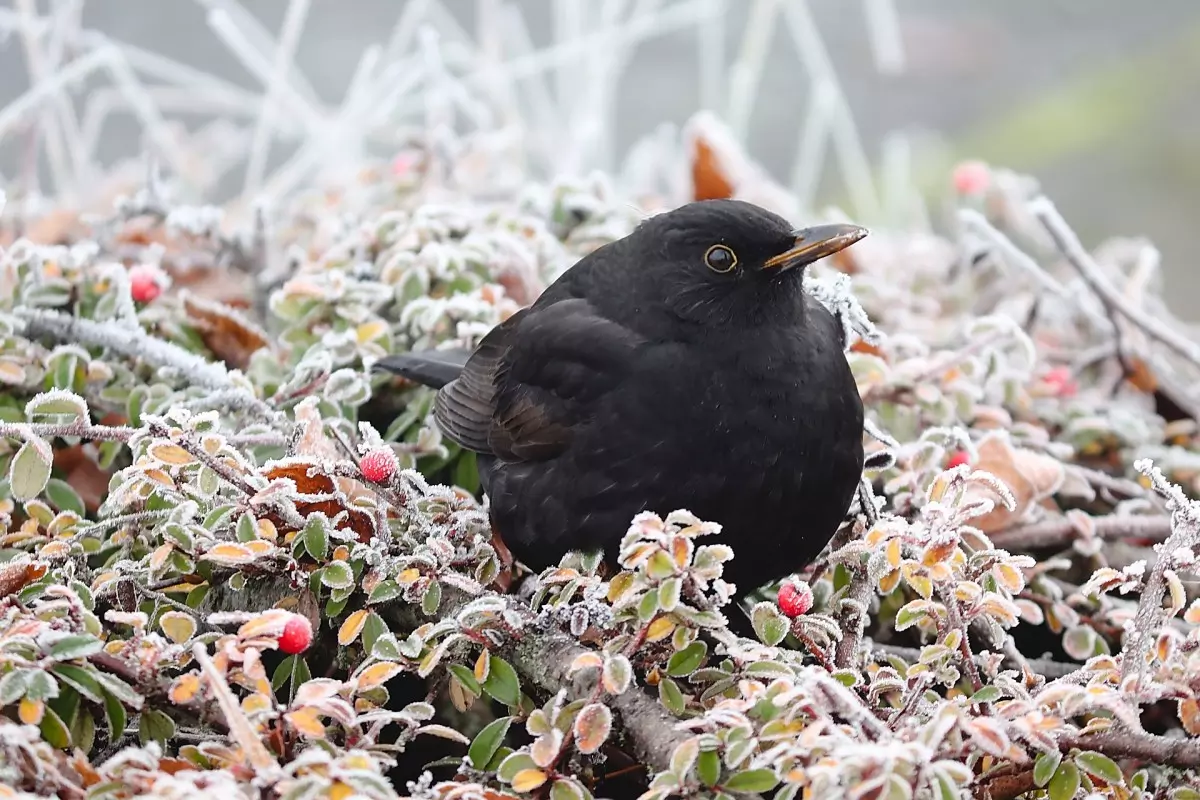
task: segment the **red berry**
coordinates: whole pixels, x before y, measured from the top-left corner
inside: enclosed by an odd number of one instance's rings
[[[962,450],[957,450],[952,453],[946,463],[946,469],[951,469],[969,462],[969,456],[967,452]]]
[[[306,650],[311,644],[313,633],[311,624],[307,618],[294,613],[287,622],[278,638],[279,649],[283,652],[289,654],[297,654]]]
[[[978,195],[987,189],[991,181],[990,171],[987,165],[980,161],[968,161],[960,163],[953,171],[953,183],[957,193],[965,195]]]
[[[132,268],[129,272],[131,296],[133,300],[139,303],[149,303],[158,297],[162,290],[158,280],[158,269],[148,265],[141,265]]]
[[[807,582],[791,579],[782,584],[778,592],[777,603],[780,609],[787,617],[792,618],[802,615],[812,608],[813,602],[813,592]]]
[[[363,456],[360,462],[360,467],[365,478],[373,482],[380,483],[388,482],[397,468],[397,461],[394,453],[389,447],[382,447],[371,450]]]
[[[1052,368],[1043,378],[1044,382],[1054,389],[1056,395],[1063,397],[1067,397],[1074,396],[1078,390],[1078,386],[1071,378],[1071,372],[1070,368],[1063,366]]]

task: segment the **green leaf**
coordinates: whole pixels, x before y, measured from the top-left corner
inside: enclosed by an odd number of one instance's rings
[[[71,739],[68,727],[57,713],[50,707],[46,705],[40,727],[42,738],[53,747],[59,749],[68,749],[71,745]]]
[[[449,669],[456,679],[470,692],[477,697],[483,692],[471,669],[459,664],[451,664]]]
[[[333,561],[321,570],[321,580],[322,584],[332,589],[345,589],[353,587],[354,583],[353,571],[348,563],[341,561]]]
[[[305,659],[298,655],[293,659],[291,678],[289,688],[289,702],[295,699],[296,694],[299,687],[311,679],[311,673]]]
[[[127,713],[121,701],[111,693],[105,692],[104,697],[105,715],[108,728],[110,742],[117,742],[123,735],[127,721]]]
[[[95,733],[95,720],[90,710],[82,708],[74,716],[69,727],[72,744],[84,752],[90,751],[94,743]]]
[[[273,691],[277,692],[287,683],[290,678],[293,666],[293,662],[296,657],[295,655],[289,655],[281,660],[273,672],[271,678],[271,686]]]
[[[48,700],[58,697],[60,689],[58,683],[50,673],[38,670],[28,676],[25,696],[31,700]]]
[[[173,720],[163,712],[153,709],[147,709],[140,715],[138,728],[140,741],[143,745],[153,741],[162,746],[175,735],[176,726]]]
[[[34,674],[34,670],[28,669],[14,669],[0,677],[0,707],[11,705],[23,697],[29,684],[29,678]]]
[[[1081,776],[1078,768],[1072,762],[1064,761],[1059,767],[1050,781],[1048,789],[1049,800],[1073,800],[1081,784]]]
[[[402,595],[402,590],[396,581],[389,579],[381,582],[374,587],[368,597],[367,603],[370,605],[388,602]]]
[[[1124,785],[1124,774],[1116,763],[1110,758],[1100,753],[1091,751],[1078,754],[1074,760],[1076,765],[1085,772],[1101,780],[1110,785]]]
[[[441,602],[442,592],[440,583],[436,580],[431,581],[422,598],[422,612],[428,616],[435,614],[439,607]]]
[[[95,676],[106,691],[133,708],[141,708],[143,698],[131,687],[119,678],[108,673],[98,672]]]
[[[639,603],[638,610],[638,614],[640,622],[648,622],[658,612],[658,595],[657,591],[651,591],[644,595]]]
[[[752,769],[734,775],[724,782],[723,786],[727,791],[749,793],[769,791],[775,787],[779,782],[774,772],[768,769]]]
[[[977,704],[994,702],[1002,697],[1003,693],[998,687],[992,686],[984,686],[972,695],[971,702]]]
[[[313,514],[308,520],[302,533],[306,551],[319,563],[323,563],[328,556],[329,544],[328,532],[324,518]]]
[[[720,778],[721,766],[719,754],[714,750],[700,752],[697,760],[696,769],[700,782],[709,787],[716,785]]]
[[[673,677],[680,677],[689,675],[700,666],[707,654],[708,646],[702,641],[696,641],[681,650],[673,654],[668,662],[667,669],[667,674]]]
[[[1054,775],[1058,768],[1062,760],[1062,755],[1059,751],[1042,752],[1035,761],[1033,772],[1033,776],[1036,786],[1040,788],[1045,787]]]
[[[560,778],[556,780],[551,789],[550,796],[550,800],[584,800],[585,796],[581,787],[571,779],[567,778]]]
[[[675,681],[667,677],[661,677],[658,688],[660,703],[677,717],[685,712],[686,704],[681,691]]]
[[[368,614],[361,633],[361,637],[363,644],[364,652],[370,653],[372,650],[376,641],[384,634],[388,632],[386,624],[378,614],[372,612]]]
[[[505,660],[493,654],[490,660],[490,667],[487,679],[483,682],[482,687],[487,694],[496,700],[509,706],[517,706],[520,700],[520,689],[519,680],[515,671]]]
[[[502,781],[510,783],[515,775],[519,772],[526,769],[537,769],[538,767],[529,754],[524,752],[515,752],[503,760],[497,769],[497,777]]]
[[[10,491],[14,500],[24,502],[37,497],[47,485],[51,474],[53,455],[49,444],[43,440],[35,437],[23,444],[11,462],[9,473]]]
[[[774,603],[764,602],[756,603],[751,614],[751,622],[755,633],[763,643],[773,647],[783,641],[790,629],[790,622],[778,609]]]
[[[101,640],[89,635],[71,635],[55,641],[49,648],[49,655],[58,660],[63,661],[84,658],[99,652],[103,646]]]
[[[87,403],[83,398],[69,392],[44,392],[31,399],[26,406],[26,413],[30,422],[41,422],[50,421],[68,423],[80,420],[86,421],[89,415]]]
[[[59,663],[52,666],[51,671],[63,682],[71,686],[84,697],[90,701],[98,704],[103,702],[103,691],[98,681],[89,671],[77,666]]]
[[[248,542],[253,541],[258,538],[256,522],[253,516],[248,512],[241,515],[235,528],[235,533],[237,541],[242,542]]]
[[[497,719],[487,725],[475,738],[470,745],[467,754],[472,766],[478,770],[485,769],[501,746],[512,722],[512,716],[506,716]]]
[[[77,492],[69,484],[59,479],[53,478],[48,481],[45,490],[46,496],[55,507],[61,511],[73,511],[81,517],[85,516],[86,512],[85,504]]]

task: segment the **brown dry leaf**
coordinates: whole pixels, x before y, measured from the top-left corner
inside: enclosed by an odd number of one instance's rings
[[[336,460],[345,456],[333,440],[325,433],[323,420],[318,409],[318,399],[310,396],[297,405],[294,410],[296,424],[303,426],[303,431],[294,451],[297,456]],[[338,476],[334,480],[337,486],[352,502],[360,498],[374,496],[372,491],[358,481]]]
[[[993,533],[1018,522],[1031,506],[1053,495],[1066,479],[1063,464],[1051,457],[1021,448],[1014,448],[1005,432],[996,432],[985,437],[978,445],[978,458],[973,468],[992,474],[1010,489],[1016,504],[1011,511],[1003,506],[998,495],[992,489],[980,484],[972,484],[966,490],[967,501],[985,497],[993,500],[996,504],[992,511],[971,521],[972,525],[987,533]]]
[[[339,523],[339,530],[349,529],[357,533],[359,542],[366,543],[375,535],[374,519],[366,512],[348,505],[335,497],[329,499],[310,502],[296,502],[296,509],[303,518],[319,510],[331,519],[344,511],[346,515]],[[296,485],[298,492],[309,495],[333,495],[335,491],[334,479],[319,472],[309,475],[310,468],[316,466],[316,462],[304,461],[292,461],[285,464],[273,466],[262,473],[268,480],[289,479]],[[271,521],[282,534],[293,531],[281,517],[271,517]]]
[[[730,180],[723,172],[719,161],[710,144],[698,136],[693,140],[692,149],[693,200],[723,199],[732,197],[734,189]]]
[[[1195,698],[1187,698],[1179,701],[1178,706],[1178,714],[1180,720],[1188,734],[1192,736],[1200,736],[1200,705]]]
[[[47,565],[31,560],[13,560],[0,566],[0,598],[15,594],[31,583],[45,576],[48,569]]]
[[[205,345],[215,356],[234,368],[243,370],[247,368],[251,357],[255,352],[269,345],[269,340],[265,332],[235,309],[218,301],[204,298],[185,290],[181,295],[184,310],[190,322],[199,333]]]
[[[62,473],[66,482],[72,486],[83,501],[88,512],[93,513],[97,511],[108,491],[110,475],[97,464],[89,455],[85,447],[90,447],[94,449],[94,445],[81,445],[66,448],[56,449],[54,453],[54,468]],[[100,424],[123,424],[124,421],[113,423],[102,420]]]
[[[511,552],[507,547],[498,531],[493,528],[491,544],[497,555],[500,567],[499,573],[491,586],[501,593],[507,593],[513,582],[515,575],[515,560]]]
[[[798,214],[797,201],[790,192],[771,179],[762,167],[751,160],[730,129],[714,115],[708,112],[699,112],[689,119],[684,128],[685,147],[689,154],[693,198],[697,200],[709,199],[734,198],[754,203],[790,219]]]
[[[1159,387],[1158,380],[1149,366],[1142,358],[1132,357],[1127,365],[1129,372],[1126,376],[1126,380],[1136,388],[1147,394],[1152,394],[1157,391]]]
[[[67,244],[85,237],[88,228],[80,221],[79,212],[69,209],[59,208],[51,211],[29,225],[23,233],[24,237],[37,244],[46,245]]]

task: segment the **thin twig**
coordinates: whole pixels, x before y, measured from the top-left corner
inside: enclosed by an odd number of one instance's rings
[[[1110,310],[1120,315],[1139,328],[1147,335],[1163,344],[1196,366],[1200,368],[1200,345],[1167,326],[1141,309],[1128,303],[1118,290],[1111,285],[1101,269],[1050,200],[1042,195],[1029,203],[1029,209],[1041,222],[1064,256],[1100,301]]]
[[[1058,517],[1012,528],[992,534],[990,538],[994,546],[1011,551],[1062,547],[1068,545],[1074,540],[1082,537],[1079,527],[1068,517]],[[1106,541],[1118,540],[1128,538],[1163,541],[1171,534],[1171,517],[1164,516],[1114,516],[1094,517],[1090,519],[1094,536]]]

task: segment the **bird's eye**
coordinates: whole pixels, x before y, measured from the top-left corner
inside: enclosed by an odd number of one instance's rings
[[[717,244],[710,247],[706,252],[705,257],[705,261],[708,268],[718,273],[728,273],[736,267],[738,261],[736,255],[731,248],[722,244]]]

